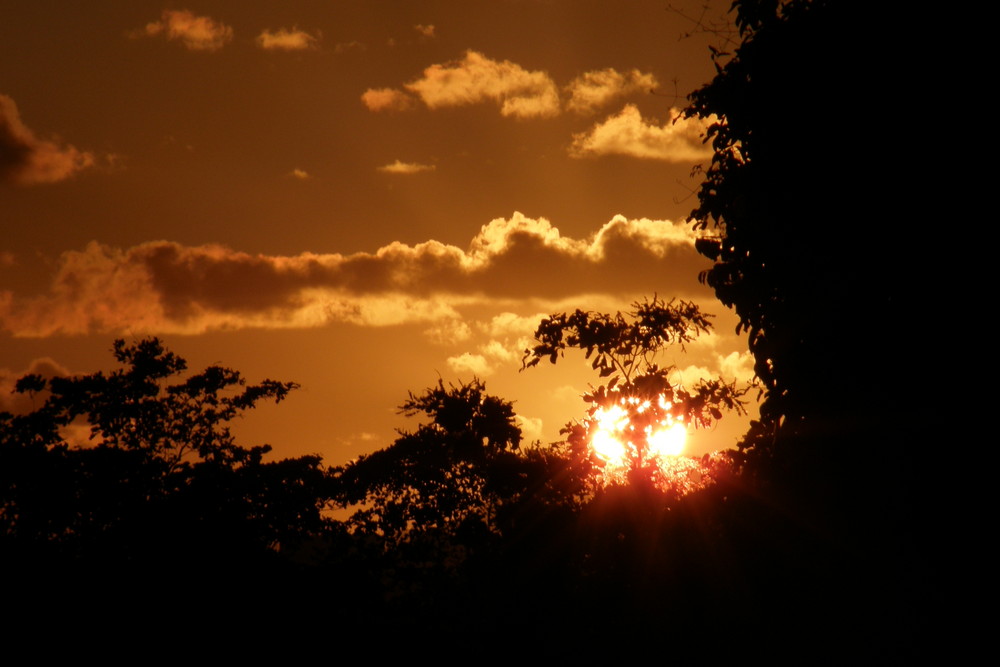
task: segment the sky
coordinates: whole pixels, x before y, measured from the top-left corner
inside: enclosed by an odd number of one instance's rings
[[[396,413],[408,392],[479,377],[491,393],[513,401],[527,440],[557,441],[561,426],[586,414],[581,395],[600,380],[580,353],[520,373],[522,354],[542,316],[575,309],[615,312],[642,298],[688,299],[716,315],[714,333],[660,358],[687,384],[700,375],[748,380],[752,365],[734,318],[696,278],[710,264],[695,252],[688,215],[696,204],[697,170],[710,161],[700,120],[677,118],[687,94],[712,78],[709,46],[720,40],[702,27],[724,25],[727,2],[630,0],[619,4],[586,0],[215,2],[170,3],[139,0],[75,3],[2,0],[0,9],[0,410],[26,408],[9,390],[23,373],[86,373],[113,368],[112,341],[158,336],[195,371],[214,363],[236,368],[252,383],[268,378],[301,384],[281,405],[259,407],[235,425],[244,445],[270,443],[280,457],[319,453],[332,466],[392,443],[397,429],[417,427]],[[748,420],[730,415],[716,429],[692,435],[691,454],[733,447]]]

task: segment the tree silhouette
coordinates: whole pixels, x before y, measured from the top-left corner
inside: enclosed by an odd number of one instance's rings
[[[609,421],[615,423],[615,441],[623,446],[628,478],[634,482],[650,481],[657,485],[675,487],[677,480],[666,479],[663,456],[657,452],[658,441],[671,425],[706,427],[723,417],[723,409],[744,413],[742,396],[748,391],[722,379],[702,379],[688,390],[670,380],[676,370],[673,366],[660,368],[655,362],[658,353],[670,345],[683,346],[711,328],[710,319],[694,303],[672,300],[668,302],[655,298],[634,303],[628,313],[607,314],[581,311],[553,315],[540,323],[535,333],[537,345],[525,351],[521,370],[532,367],[547,357],[552,364],[570,348],[581,349],[602,378],[609,377],[608,382],[585,394],[582,399],[590,405],[585,422],[568,424],[563,430],[582,476],[605,483],[613,478],[600,472],[609,465],[595,450],[595,438],[607,435]]]
[[[268,445],[247,447],[237,444],[228,423],[263,400],[281,401],[297,384],[268,380],[249,386],[238,372],[216,365],[172,385],[166,382],[186,370],[186,362],[153,338],[129,344],[117,339],[112,352],[122,368],[113,372],[46,379],[33,374],[19,380],[16,390],[46,397],[41,407],[26,415],[0,414],[0,539],[5,557],[16,559],[57,558],[63,562],[150,573],[152,564],[166,564],[182,573],[198,568],[193,556],[226,558],[230,568],[267,560],[322,530],[321,510],[326,502],[325,475],[317,455],[267,462]],[[66,440],[73,430],[88,432],[87,445]]]
[[[945,439],[944,413],[930,414],[915,391],[927,384],[922,324],[926,295],[938,291],[936,272],[950,269],[946,261],[930,267],[926,258],[943,254],[908,227],[925,215],[906,186],[914,177],[911,127],[905,122],[909,91],[897,96],[907,78],[882,67],[894,61],[907,26],[895,9],[842,0],[735,0],[733,7],[741,41],[731,53],[715,53],[717,76],[690,96],[688,115],[717,119],[707,133],[715,151],[691,218],[705,234],[696,247],[716,264],[700,276],[739,317],[765,392],[760,415],[743,441],[745,481],[788,515],[787,523],[772,522],[780,549],[762,549],[755,559],[798,566],[813,587],[827,580],[826,596],[799,602],[815,616],[855,598],[869,601],[857,624],[869,633],[886,624],[875,608],[896,619],[914,616],[902,601],[913,599],[914,584],[927,569],[919,537],[927,500],[916,472],[925,467],[930,448]],[[779,579],[789,596],[799,587],[789,579]],[[805,543],[813,544],[806,557],[792,554]]]
[[[760,474],[800,477],[807,467],[819,471],[843,459],[843,442],[868,432],[893,441],[916,415],[911,398],[897,388],[920,382],[910,354],[915,352],[909,309],[926,273],[915,239],[890,221],[911,210],[890,179],[868,165],[869,156],[899,156],[897,135],[876,130],[869,119],[894,107],[887,98],[893,88],[870,63],[879,62],[897,29],[885,22],[886,15],[852,2],[737,0],[733,5],[742,43],[730,54],[716,54],[716,78],[692,94],[687,114],[718,119],[707,132],[715,151],[692,216],[696,228],[707,233],[696,246],[716,264],[700,276],[741,319],[738,329],[747,331],[756,372],[765,390],[760,420],[745,442]],[[852,110],[830,103],[833,90],[865,102]],[[892,386],[862,391],[861,387],[873,373]],[[798,447],[801,437],[813,444]]]
[[[391,446],[367,455],[334,471],[339,487],[338,497],[344,506],[357,506],[349,522],[357,531],[382,536],[391,546],[429,535],[451,535],[457,532],[495,532],[497,509],[509,492],[509,477],[522,438],[511,403],[486,393],[485,383],[475,379],[467,384],[445,386],[442,381],[418,395],[411,394],[399,411],[406,416],[424,415],[430,419],[412,432],[403,432]]]

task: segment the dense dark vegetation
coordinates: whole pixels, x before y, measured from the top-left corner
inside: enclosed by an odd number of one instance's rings
[[[887,150],[868,118],[888,108],[890,94],[875,63],[882,49],[878,21],[850,2],[744,0],[733,4],[741,39],[733,53],[717,55],[717,78],[692,95],[688,114],[718,117],[709,134],[715,153],[692,220],[707,233],[698,248],[716,263],[703,277],[741,318],[764,392],[760,418],[729,458],[705,463],[712,483],[686,495],[653,474],[639,452],[628,480],[598,485],[602,466],[585,448],[587,423],[568,426],[566,442],[555,446],[522,443],[511,403],[487,393],[482,382],[434,386],[404,402],[401,411],[422,421],[388,447],[341,468],[325,468],[317,457],[269,461],[267,446],[239,446],[226,424],[259,401],[282,400],[295,384],[269,381],[249,386],[237,372],[216,366],[184,377],[185,364],[154,339],[113,347],[120,369],[76,378],[23,377],[17,391],[34,394],[40,407],[27,415],[0,414],[0,552],[8,603],[38,614],[73,613],[76,626],[92,632],[109,622],[132,641],[164,641],[165,626],[182,617],[188,633],[212,623],[214,643],[249,650],[264,638],[300,632],[310,641],[354,639],[372,653],[463,655],[468,649],[523,656],[524,649],[570,662],[647,654],[655,657],[795,654],[808,661],[842,652],[903,656],[912,651],[928,588],[923,543],[917,539],[919,462],[941,427],[901,388],[922,387],[911,318],[920,248],[887,219],[896,193],[864,167],[873,150]],[[575,348],[588,356],[605,384],[587,396],[593,406],[672,390],[654,354],[708,330],[709,320],[692,304],[653,300],[625,314],[567,313],[543,321],[525,367]],[[743,405],[744,390],[719,380],[671,395],[678,417],[708,423]],[[831,91],[847,89],[864,101],[865,116],[831,103]],[[93,438],[87,447],[66,442],[73,428]],[[351,507],[350,518],[335,521],[324,510]]]

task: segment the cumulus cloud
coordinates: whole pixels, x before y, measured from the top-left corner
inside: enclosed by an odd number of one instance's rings
[[[519,414],[515,416],[521,430],[523,439],[528,442],[536,441],[542,439],[543,429],[543,420],[540,418],[535,418],[527,417]]]
[[[418,96],[431,110],[442,107],[468,105],[492,100],[500,105],[502,115],[522,118],[555,116],[560,112],[559,94],[555,83],[544,71],[529,71],[510,61],[494,61],[477,52],[468,50],[462,60],[441,64],[435,64],[425,69],[422,78],[407,84],[405,88]]]
[[[432,109],[493,101],[499,105],[502,115],[523,118],[557,116],[562,110],[558,86],[545,71],[530,71],[511,61],[495,61],[476,51],[468,50],[462,59],[442,64],[434,64],[425,69],[421,78],[407,84],[403,87]],[[635,69],[622,73],[612,68],[583,73],[563,88],[567,97],[566,108],[580,114],[590,113],[616,99],[644,90],[655,88],[658,84],[655,76]],[[410,109],[416,99],[398,88],[368,89],[361,98],[372,111]],[[433,26],[417,26],[426,37],[433,35]]]
[[[413,108],[416,104],[416,100],[405,92],[396,89],[388,88],[382,88],[380,89],[368,89],[362,94],[361,99],[367,108],[372,111],[401,111]]]
[[[257,36],[256,41],[259,47],[266,50],[300,51],[318,48],[318,37],[296,28],[288,29],[282,28],[272,32],[266,29]]]
[[[752,355],[749,351],[732,351],[726,356],[718,355],[718,363],[721,376],[728,380],[735,379],[741,382],[751,382],[755,377],[754,365],[755,361]]]
[[[436,167],[433,165],[428,165],[417,163],[405,163],[397,160],[391,164],[378,167],[377,170],[384,173],[397,174],[413,174],[428,171],[433,171]]]
[[[508,339],[503,341],[492,339],[478,347],[475,353],[466,352],[448,358],[447,362],[450,368],[457,373],[470,372],[480,377],[485,377],[493,373],[497,367],[511,367],[520,361],[524,350],[530,342],[530,338],[520,338],[513,342]]]
[[[216,329],[313,327],[339,321],[374,327],[423,322],[429,325],[462,320],[462,309],[528,299],[545,311],[553,301],[587,295],[629,295],[653,291],[661,284],[689,294],[708,293],[694,278],[705,262],[693,248],[694,235],[687,224],[617,216],[585,239],[565,237],[548,221],[516,213],[508,219],[498,218],[483,226],[465,249],[433,240],[410,246],[396,241],[371,253],[340,254],[252,255],[217,245],[188,246],[160,240],[122,249],[93,242],[82,250],[63,253],[48,292],[31,298],[0,291],[0,328],[20,337],[94,332],[161,333],[198,333]],[[491,338],[500,344],[478,351],[485,360],[502,358],[500,350],[516,350],[518,336],[529,335],[536,323],[509,318],[492,322]]]
[[[525,347],[525,344],[519,344],[514,347],[497,340],[491,340],[479,348],[481,351],[487,357],[501,361],[506,361],[511,362],[519,360]]]
[[[163,35],[168,41],[180,41],[188,50],[210,52],[218,50],[233,39],[233,28],[206,16],[198,16],[188,10],[164,10],[159,21],[148,23],[144,28],[132,32],[131,37],[136,38],[146,36],[153,37]]]
[[[447,362],[449,367],[454,372],[460,374],[466,373],[474,375],[478,377],[484,377],[492,373],[494,368],[483,355],[473,354],[467,352],[458,356],[448,357]]]
[[[710,122],[695,118],[681,118],[679,110],[671,109],[671,118],[662,127],[645,121],[636,107],[630,104],[625,106],[619,114],[611,116],[584,133],[575,134],[569,152],[572,157],[580,157],[619,154],[645,159],[652,159],[676,162],[692,162],[711,157],[711,148],[701,140]]]
[[[682,369],[678,369],[674,380],[680,384],[689,388],[695,386],[699,380],[721,378],[728,382],[748,383],[753,381],[755,374],[753,369],[754,361],[752,355],[746,351],[731,351],[728,355],[716,354],[710,362],[711,368],[701,365],[690,365]]]
[[[432,24],[428,25],[418,24],[414,26],[414,29],[424,37],[429,38],[433,38],[435,35],[435,26]]]
[[[658,84],[653,74],[646,74],[634,69],[623,74],[611,68],[603,70],[588,72],[574,79],[565,89],[570,98],[566,105],[569,110],[579,113],[590,113],[616,99],[640,91],[654,89]]]
[[[92,153],[81,151],[70,145],[61,145],[55,141],[41,140],[21,121],[17,107],[13,99],[5,95],[0,95],[0,180],[22,185],[31,185],[58,182],[69,178],[79,171],[95,164],[95,158]]]

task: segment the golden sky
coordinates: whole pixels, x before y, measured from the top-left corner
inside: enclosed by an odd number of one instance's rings
[[[695,204],[693,166],[709,162],[698,122],[675,119],[687,93],[713,76],[707,45],[715,42],[681,14],[702,15],[702,0],[605,2],[584,0],[224,2],[172,4],[139,0],[65,4],[13,0],[3,3],[0,46],[0,409],[24,407],[8,394],[14,379],[31,370],[80,373],[110,368],[112,339],[158,335],[195,370],[215,362],[238,369],[254,382],[268,377],[302,384],[285,403],[260,409],[243,422],[248,445],[269,441],[280,454],[320,453],[333,465],[389,443],[404,422],[394,411],[409,390],[479,376],[491,392],[515,402],[528,439],[556,440],[560,426],[585,412],[579,396],[597,377],[580,356],[519,374],[520,356],[541,316],[568,309],[620,310],[642,296],[693,298],[718,315],[716,334],[662,359],[679,367],[678,380],[701,373],[746,378],[751,367],[733,318],[696,279],[707,262],[696,254],[686,216]],[[746,422],[733,419],[694,441],[694,453],[732,446]],[[716,2],[705,21],[719,19],[729,2]]]

